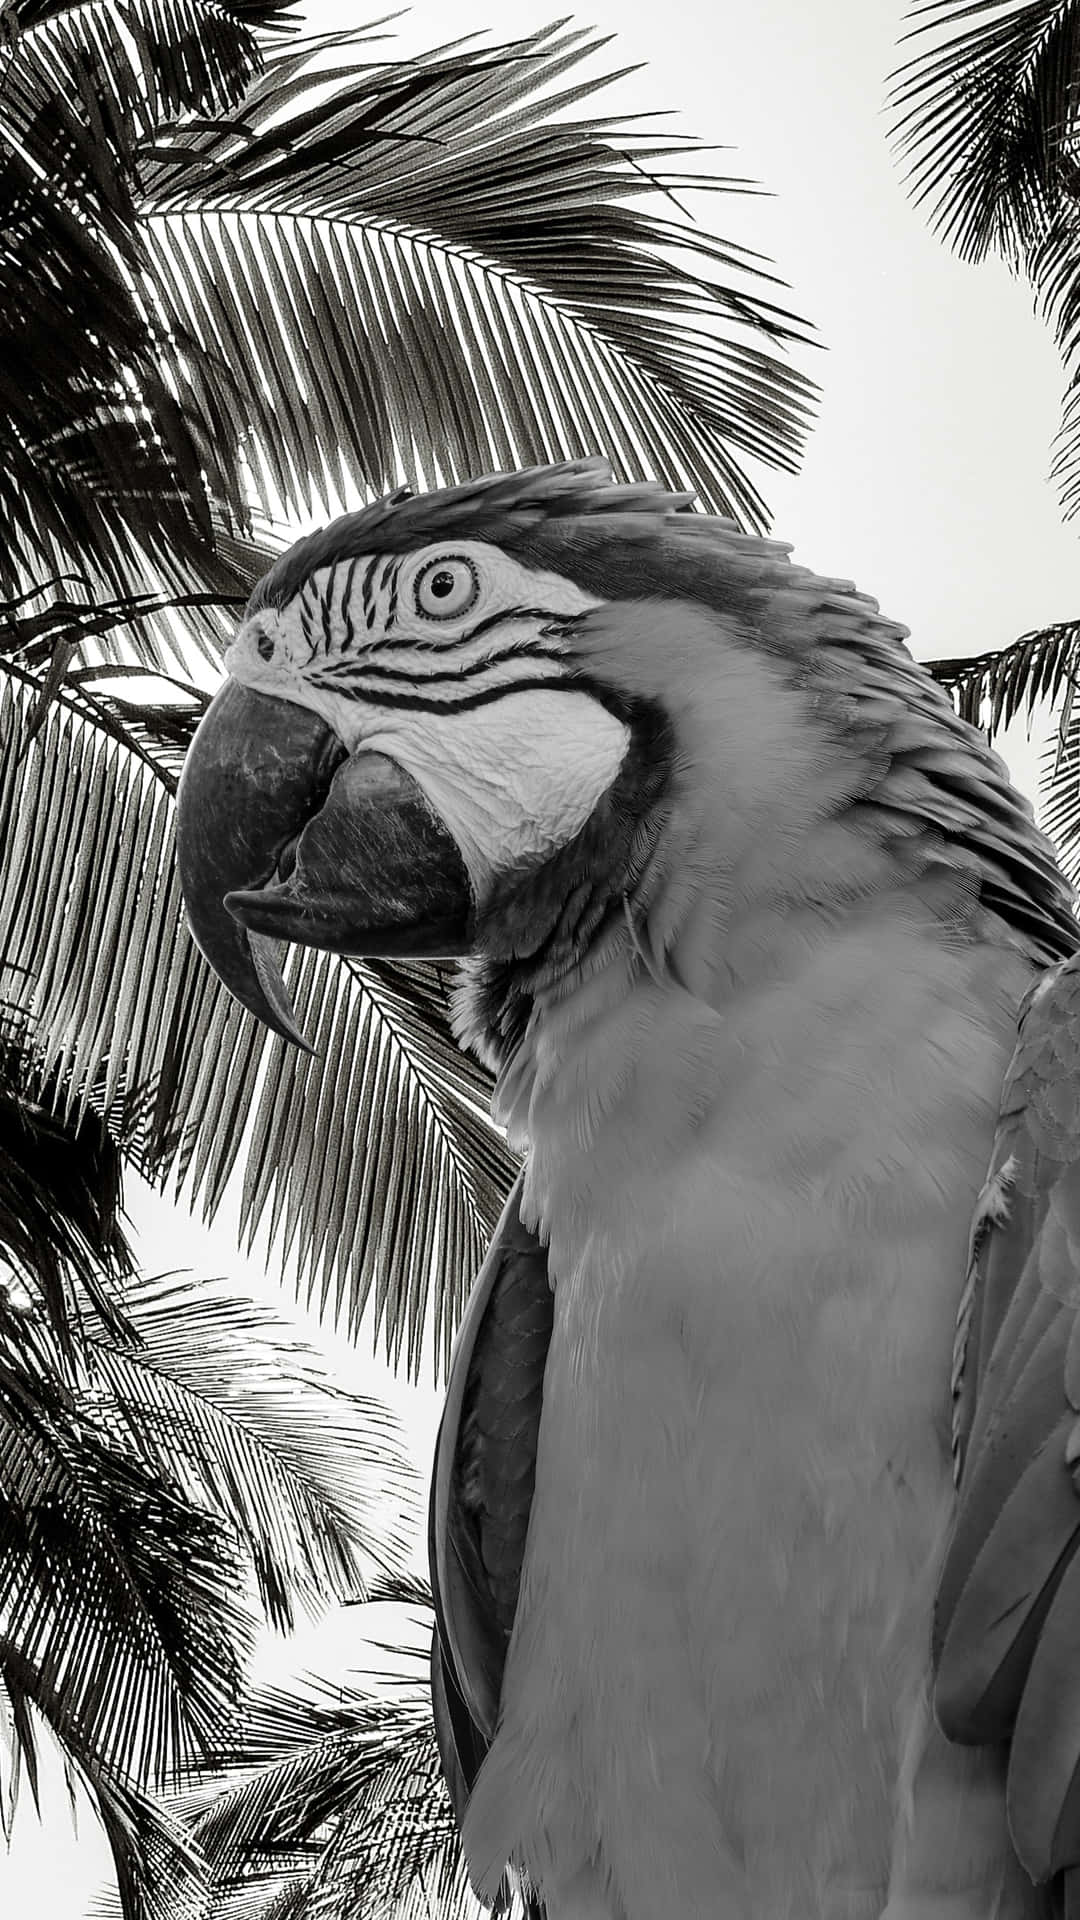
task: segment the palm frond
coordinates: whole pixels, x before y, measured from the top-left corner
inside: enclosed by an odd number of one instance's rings
[[[165,1477],[197,1488],[202,1499],[229,1519],[254,1567],[263,1607],[271,1622],[285,1631],[294,1625],[294,1600],[308,1608],[361,1595],[373,1572],[397,1565],[415,1534],[416,1476],[402,1445],[397,1424],[379,1402],[337,1388],[319,1359],[277,1316],[201,1278],[133,1279],[125,1288],[124,1306],[139,1345],[122,1349],[113,1341],[94,1341],[87,1359],[91,1387],[112,1402],[118,1432]]]
[[[0,359],[4,405],[0,447],[0,587],[16,591],[39,573],[80,569],[113,596],[137,584],[136,557],[188,562],[188,587],[214,566],[208,506],[192,429],[161,382],[150,325],[136,292],[139,261],[129,178],[98,137],[92,105],[100,96],[100,75],[81,75],[71,97],[52,92],[44,102],[18,97],[9,71],[0,99]],[[68,182],[90,182],[72,207]]]
[[[108,1839],[117,1877],[117,1904],[122,1920],[214,1920],[207,1869],[190,1834],[161,1803],[127,1780],[117,1780],[96,1766],[86,1768],[88,1784]]]
[[[75,571],[84,578],[88,603],[125,595],[156,579],[162,591],[237,587],[214,543],[211,495],[243,529],[247,508],[238,490],[236,449],[213,436],[215,428],[184,413],[169,356],[198,351],[191,341],[165,341],[134,213],[139,155],[155,126],[153,94],[192,108],[227,110],[263,62],[252,30],[234,10],[202,0],[137,0],[123,6],[92,0],[78,10],[8,9],[0,86],[0,590],[18,591],[44,574]]]
[[[254,1624],[248,1601],[253,1567],[267,1614],[282,1627],[292,1623],[292,1601],[357,1596],[373,1567],[391,1585],[410,1530],[413,1483],[393,1422],[373,1403],[335,1388],[313,1354],[274,1316],[211,1287],[143,1280],[126,1288],[125,1345],[102,1326],[68,1353],[56,1342],[30,1294],[0,1288],[0,1688],[9,1704],[2,1722],[33,1785],[35,1768],[34,1709],[43,1714],[66,1755],[85,1777],[113,1846],[124,1915],[210,1920],[208,1884],[199,1847],[165,1814],[158,1819],[143,1789],[173,1787],[230,1748]]]
[[[1080,657],[1080,622],[1065,622],[1027,633],[1008,646],[984,654],[926,662],[929,671],[953,697],[961,718],[974,726],[986,728],[990,736],[1007,727],[1021,711],[1026,710],[1029,720],[1040,702],[1054,703],[1074,686]]]
[[[67,1115],[94,1110],[147,1174],[163,1185],[173,1174],[211,1218],[246,1148],[243,1222],[252,1237],[265,1219],[302,1285],[356,1326],[369,1297],[391,1353],[418,1373],[425,1327],[431,1328],[433,1364],[445,1366],[465,1294],[517,1167],[486,1115],[489,1076],[458,1050],[449,1027],[447,976],[434,967],[350,962],[299,950],[287,962],[291,990],[319,1050],[315,1058],[290,1050],[233,1003],[193,946],[184,919],[173,854],[171,797],[143,747],[137,757],[89,712],[76,711],[83,685],[68,686],[31,739],[26,732],[34,697],[9,681],[0,696],[0,821],[8,821],[9,856],[0,872],[0,981],[8,1004],[24,1009],[39,1085],[63,1085]]]
[[[892,94],[900,149],[910,157],[912,189],[917,202],[930,201],[933,225],[964,259],[981,259],[992,249],[1020,267],[1058,207],[1064,170],[1072,170],[1071,154],[1080,102],[1080,5],[1074,0],[930,0],[908,14],[914,24],[906,39],[922,41],[921,51],[894,74]]]
[[[145,134],[163,121],[186,115],[209,114],[234,106],[265,61],[260,33],[273,37],[295,30],[298,17],[289,11],[290,0],[129,0],[15,0],[8,13],[17,33],[11,36],[16,57],[34,64],[57,92],[69,89],[72,70],[85,62],[88,50],[98,58],[111,95],[123,118]]]
[[[55,700],[141,756],[171,792],[175,792],[185,751],[210,695],[156,666],[139,665],[109,658],[126,643],[150,659],[160,659],[162,634],[175,647],[181,634],[178,619],[191,623],[208,614],[212,621],[233,621],[244,596],[196,593],[172,595],[136,594],[97,604],[76,601],[52,589],[66,583],[55,580],[0,602],[0,652],[6,672],[35,696],[26,717],[26,738],[32,738]],[[148,683],[170,685],[181,697],[171,705],[147,699]],[[125,686],[139,698],[126,699],[121,689]]]
[[[200,1804],[217,1788],[210,1805],[188,1807],[193,1832],[210,1865],[222,1914],[232,1915],[234,1902],[252,1884],[258,1898],[277,1881],[298,1920],[345,1920],[360,1912],[371,1920],[420,1920],[435,1907],[448,1920],[480,1920],[481,1909],[468,1887],[456,1827],[440,1771],[429,1699],[423,1684],[398,1684],[372,1692],[353,1681],[333,1687],[310,1678],[294,1689],[266,1688],[255,1695],[219,1779],[205,1782],[197,1792]]]
[[[60,1090],[54,1081],[35,1096],[24,1022],[4,1018],[0,1002],[0,1258],[15,1275],[29,1282],[40,1300],[52,1335],[67,1355],[80,1332],[77,1289],[81,1288],[113,1337],[127,1338],[130,1330],[119,1299],[119,1284],[131,1276],[134,1263],[120,1222],[121,1164],[115,1141],[91,1107],[65,1122],[54,1111]]]
[[[978,261],[994,250],[1032,285],[1039,308],[1052,327],[1069,378],[1065,404],[1054,450],[1053,470],[1067,518],[1080,511],[1080,0],[931,0],[909,16],[917,23],[908,37],[924,39],[923,51],[893,76],[899,145],[912,158],[910,177],[916,201],[930,201],[932,223],[962,257]]]
[[[87,1392],[50,1393],[23,1347],[5,1370],[36,1391],[40,1411],[34,1429],[6,1403],[0,1421],[0,1668],[9,1682],[16,1660],[23,1690],[40,1705],[46,1696],[62,1704],[65,1725],[57,1731],[71,1752],[84,1750],[115,1775],[166,1783],[220,1739],[237,1697],[254,1623],[243,1602],[242,1567],[229,1529],[218,1515],[193,1505],[179,1489],[116,1441],[107,1402],[95,1407]],[[57,1354],[54,1377],[64,1380]]]
[[[196,339],[202,352],[192,375],[192,409],[228,419],[237,437],[248,431],[248,460],[262,495],[302,514],[406,478],[412,485],[604,449],[621,475],[696,487],[706,503],[760,525],[765,511],[740,456],[791,468],[808,422],[809,383],[762,348],[802,338],[802,324],[762,293],[759,263],[685,221],[664,220],[631,202],[681,187],[738,190],[744,183],[662,170],[662,161],[687,149],[602,118],[566,119],[566,111],[603,82],[544,92],[601,43],[549,29],[492,50],[455,49],[387,67],[346,66],[333,77],[272,61],[231,124],[176,136],[145,170],[141,212],[147,248],[171,329]]]
[[[61,1690],[24,1659],[19,1649],[0,1638],[0,1720],[5,1698],[24,1753],[36,1742],[35,1718],[44,1722],[64,1750],[66,1764],[82,1782],[97,1811],[111,1849],[118,1887],[103,1898],[98,1912],[123,1920],[214,1920],[208,1869],[192,1836],[179,1819],[132,1780],[103,1764],[68,1709]]]
[[[1080,891],[1080,712],[1075,701],[1070,700],[1062,714],[1056,737],[1044,750],[1040,772],[1041,823],[1053,840],[1058,858],[1073,887]]]
[[[1051,477],[1056,481],[1066,520],[1080,512],[1080,167],[1068,195],[1062,194],[1056,211],[1048,221],[1039,243],[1030,250],[1029,271],[1042,315],[1050,325],[1068,377],[1060,427],[1054,441]]]

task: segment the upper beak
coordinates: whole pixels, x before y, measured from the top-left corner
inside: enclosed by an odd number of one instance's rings
[[[196,944],[232,994],[276,1032],[305,1047],[280,971],[277,943],[284,939],[339,953],[425,957],[460,956],[471,947],[474,899],[459,848],[411,776],[386,756],[362,752],[349,758],[335,733],[310,710],[229,679],[211,702],[189,749],[178,793],[177,844],[181,887]]]

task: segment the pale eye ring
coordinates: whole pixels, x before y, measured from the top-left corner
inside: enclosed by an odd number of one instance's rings
[[[426,619],[449,620],[460,617],[473,607],[479,596],[479,578],[473,562],[464,555],[448,554],[429,561],[416,576],[413,593],[416,611]]]

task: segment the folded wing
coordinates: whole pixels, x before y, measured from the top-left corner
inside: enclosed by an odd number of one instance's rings
[[[438,1435],[429,1514],[429,1552],[436,1621],[432,1647],[432,1692],[436,1731],[444,1771],[459,1827],[471,1788],[493,1736],[498,1713],[504,1664],[516,1611],[534,1483],[544,1375],[554,1313],[545,1249],[519,1219],[523,1174],[513,1188],[474,1286],[457,1336],[446,1401]],[[526,1920],[542,1920],[543,1907],[526,1891]],[[504,1911],[505,1887],[495,1911]]]
[[[940,1582],[935,1621],[936,1712],[947,1737],[970,1745],[1010,1741],[1007,1805],[1011,1834],[1020,1860],[1035,1881],[1043,1882],[1067,1869],[1065,1892],[1070,1903],[1080,1895],[1080,1300],[1080,958],[1049,969],[1021,1007],[1018,1044],[1006,1080],[991,1166],[973,1226],[969,1280],[958,1333],[954,1437],[959,1483],[958,1516]]]

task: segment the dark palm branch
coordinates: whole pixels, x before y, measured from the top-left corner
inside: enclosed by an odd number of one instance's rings
[[[1045,701],[1053,704],[1066,695],[1066,719],[1080,659],[1080,622],[1064,622],[1026,634],[998,651],[926,663],[932,675],[952,694],[960,716],[974,726],[984,726],[991,735],[1007,727],[1022,710],[1031,718],[1037,705]]]
[[[12,1724],[17,1760],[35,1778],[38,1725],[43,1725],[62,1748],[66,1765],[83,1784],[96,1809],[110,1847],[117,1885],[108,1902],[108,1912],[122,1920],[214,1920],[209,1871],[189,1830],[161,1801],[102,1763],[68,1712],[60,1689],[45,1685],[36,1670],[28,1669],[16,1650],[6,1647],[0,1673],[0,1715],[7,1713]]]
[[[206,423],[184,415],[171,362],[192,344],[166,338],[146,262],[136,211],[141,156],[165,113],[183,116],[228,111],[264,62],[255,27],[279,23],[279,8],[271,3],[251,18],[245,7],[194,0],[168,7],[98,0],[73,8],[16,0],[5,9],[0,74],[0,591],[23,591],[56,574],[67,574],[78,598],[90,604],[131,594],[153,582],[158,593],[235,592],[241,584],[215,537],[214,510],[222,507],[240,526],[247,511],[238,491],[233,447],[216,443]],[[188,636],[206,648],[221,632],[220,616],[188,614]],[[174,640],[167,625],[145,620],[143,643],[154,658]]]
[[[1070,702],[1059,727],[1056,739],[1048,744],[1044,752],[1040,778],[1043,824],[1054,840],[1056,849],[1065,871],[1074,887],[1080,889],[1080,716],[1075,702]]]
[[[367,1920],[422,1920],[435,1910],[447,1920],[478,1920],[482,1911],[468,1887],[455,1823],[439,1766],[426,1674],[432,1607],[426,1583],[408,1577],[382,1584],[371,1596],[419,1607],[418,1627],[424,1643],[403,1650],[416,1675],[355,1677],[334,1686],[310,1678],[289,1689],[267,1688],[252,1697],[231,1749],[223,1750],[221,1771],[179,1802],[212,1874],[215,1920],[266,1920],[281,1913],[303,1920],[346,1920],[359,1913]],[[500,1910],[510,1917],[522,1913],[520,1901],[510,1894]]]
[[[622,475],[697,486],[705,503],[760,525],[764,510],[741,456],[791,466],[807,420],[808,384],[768,350],[799,338],[802,325],[765,293],[756,262],[684,220],[666,218],[635,203],[688,187],[734,191],[744,183],[669,170],[667,160],[696,150],[601,117],[570,118],[570,109],[597,89],[596,80],[551,90],[601,43],[551,29],[491,50],[458,46],[405,63],[343,66],[330,80],[293,53],[278,56],[250,90],[235,121],[176,133],[144,168],[139,217],[170,327],[200,343],[189,399],[202,418],[222,418],[246,441],[251,478],[265,502],[299,514],[399,482],[426,485],[476,472],[604,449]]]
[[[398,1564],[412,1528],[413,1479],[387,1414],[331,1385],[315,1356],[274,1317],[206,1283],[129,1281],[124,1289],[124,1341],[119,1341],[85,1301],[80,1342],[65,1352],[53,1336],[32,1285],[0,1290],[0,1692],[31,1783],[34,1778],[34,1715],[45,1721],[96,1800],[114,1849],[126,1919],[207,1911],[199,1848],[146,1800],[147,1790],[179,1783],[230,1739],[255,1622],[255,1604],[281,1628],[292,1624],[295,1608],[362,1596],[374,1570]]]
[[[66,1124],[55,1110],[60,1087],[46,1075],[43,1082],[29,1054],[26,1028],[9,1007],[0,1021],[0,1268],[33,1284],[52,1337],[68,1357],[81,1333],[80,1296],[85,1295],[102,1324],[121,1342],[131,1333],[122,1305],[121,1285],[133,1275],[132,1260],[120,1222],[121,1162],[117,1145],[97,1113],[88,1106]]]
[[[1051,324],[1069,376],[1063,418],[1055,449],[1054,468],[1068,515],[1080,507],[1080,3],[1073,0],[933,0],[912,10],[909,37],[920,49],[893,77],[898,142],[911,161],[910,180],[916,199],[929,205],[933,224],[964,259],[980,260],[993,250],[1030,280],[1042,311]]]

